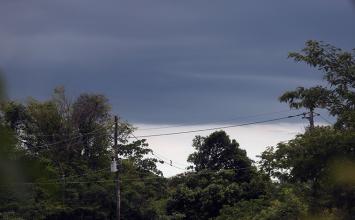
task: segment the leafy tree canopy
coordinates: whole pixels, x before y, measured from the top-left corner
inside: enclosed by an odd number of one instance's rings
[[[287,92],[280,97],[280,101],[289,102],[291,107],[299,108],[304,107],[312,110],[318,107],[329,110],[330,114],[337,117],[337,121],[336,125],[338,128],[351,129],[355,129],[355,49],[351,52],[347,52],[328,44],[321,42],[311,40],[306,42],[305,48],[300,52],[293,52],[289,54],[289,57],[294,59],[297,62],[302,62],[318,69],[324,74],[324,78],[328,84],[327,88],[317,86],[313,88],[305,89],[302,87],[294,91]]]

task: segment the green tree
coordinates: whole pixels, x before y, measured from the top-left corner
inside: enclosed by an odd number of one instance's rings
[[[337,121],[336,125],[338,128],[353,129],[355,128],[355,49],[351,52],[347,52],[328,44],[321,42],[311,40],[306,42],[305,48],[300,52],[293,52],[289,54],[289,57],[294,59],[297,62],[303,62],[311,66],[316,68],[324,73],[324,78],[328,83],[328,91],[330,94],[327,101],[326,108],[330,111],[330,115],[337,116]]]
[[[220,213],[220,210],[226,205],[233,205],[245,200],[257,199],[268,194],[271,182],[268,177],[258,172],[252,164],[252,162],[247,156],[245,151],[239,148],[239,144],[234,140],[230,140],[229,136],[223,131],[217,131],[206,137],[197,136],[193,141],[193,145],[197,151],[189,156],[189,162],[194,163],[195,172],[190,172],[176,177],[171,180],[169,184],[172,189],[170,197],[167,204],[167,213],[171,216],[178,215],[184,219],[208,219],[217,217]]]
[[[315,41],[307,41],[304,49],[298,53],[290,53],[289,56],[298,62],[303,62],[323,72],[324,78],[328,83],[327,87],[318,86],[307,89],[300,87],[294,91],[287,92],[280,97],[280,101],[289,103],[291,108],[306,108],[310,110],[312,116],[315,108],[324,108],[332,115],[336,117],[337,121],[334,127],[317,127],[306,131],[303,135],[298,135],[287,143],[280,143],[275,147],[270,147],[262,153],[260,163],[261,170],[277,179],[283,185],[287,184],[293,187],[298,186],[302,189],[300,192],[308,203],[310,216],[326,217],[330,219],[351,219],[355,214],[352,204],[355,197],[354,187],[355,183],[353,176],[350,172],[355,172],[354,136],[355,108],[355,58],[354,53],[345,52],[328,44]],[[313,118],[310,124],[313,128]]]
[[[318,86],[307,89],[303,87],[298,87],[296,90],[292,91],[285,92],[282,96],[279,97],[279,101],[289,103],[290,108],[298,109],[303,108],[305,108],[310,111],[309,114],[308,118],[310,123],[310,128],[314,128],[314,112],[316,108],[322,108],[326,107],[326,104],[329,97],[329,91],[321,86]]]
[[[277,190],[271,198],[265,198],[250,200],[243,201],[232,206],[226,206],[221,210],[221,214],[215,219],[219,220],[232,220],[236,219],[245,220],[293,220],[304,219],[307,214],[307,205],[304,200],[297,195],[292,188],[284,187]]]
[[[209,170],[218,171],[224,169],[231,169],[238,170],[239,178],[248,178],[249,173],[253,171],[252,162],[246,155],[246,151],[240,148],[236,140],[230,140],[229,136],[223,131],[217,131],[206,137],[196,136],[193,142],[193,146],[197,151],[188,156],[188,161],[194,164],[193,168],[198,172],[202,170]]]
[[[280,180],[284,183],[289,183],[293,184],[300,183],[304,184],[304,191],[308,193],[310,211],[316,213],[333,208],[337,209],[349,216],[354,214],[352,204],[355,197],[355,192],[353,188],[355,181],[351,180],[351,175],[347,177],[349,181],[340,181],[345,176],[341,173],[355,171],[354,165],[344,166],[340,166],[346,169],[337,167],[347,161],[355,161],[354,143],[355,137],[354,132],[346,131],[338,131],[329,127],[317,127],[312,131],[306,131],[304,135],[299,135],[294,139],[286,143],[279,143],[276,148],[270,148],[262,154],[260,164],[262,169]]]
[[[8,203],[0,205],[0,212],[10,216],[13,212],[15,216],[28,219],[111,219],[115,216],[114,175],[109,170],[112,154],[112,116],[107,98],[97,94],[82,94],[71,103],[66,97],[64,89],[60,87],[55,90],[52,99],[45,101],[39,101],[31,99],[25,103],[6,101],[1,105],[0,124],[0,130],[6,129],[9,134],[14,134],[12,139],[7,134],[8,140],[14,140],[10,143],[5,137],[5,132],[0,133],[0,142],[9,143],[0,147],[1,152],[13,152],[0,155],[0,171],[13,173],[18,175],[14,177],[4,174],[10,178],[5,184],[11,186],[3,191],[0,189],[1,200]],[[126,122],[120,120],[118,131],[120,147],[119,154],[123,158],[121,174],[122,182],[128,186],[122,188],[123,218],[147,219],[158,218],[162,213],[163,205],[154,205],[157,200],[164,205],[164,180],[156,166],[157,160],[147,156],[151,152],[144,140],[129,142],[128,137],[134,129]],[[27,181],[31,184],[21,184]],[[131,200],[133,194],[137,195]],[[12,168],[17,172],[11,172]]]

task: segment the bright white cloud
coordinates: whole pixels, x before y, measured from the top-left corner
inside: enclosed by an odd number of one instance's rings
[[[258,160],[256,156],[265,150],[267,146],[273,146],[282,141],[286,141],[291,139],[298,133],[304,132],[305,124],[278,123],[280,124],[271,124],[255,125],[225,129],[230,138],[235,139],[239,142],[241,148],[245,149],[249,157],[254,160]],[[172,160],[174,165],[180,167],[185,167],[189,164],[186,161],[189,154],[191,154],[194,150],[192,146],[192,140],[196,135],[200,135],[204,136],[208,135],[213,131],[203,131],[205,132],[192,133],[168,136],[162,136],[146,138],[150,146],[156,154],[166,161]],[[212,124],[197,126],[184,126],[171,128],[167,125],[137,124],[136,126],[141,129],[156,127],[164,127],[164,129],[144,130],[137,130],[135,133],[136,136],[163,133],[177,132],[182,131],[208,128],[213,127],[224,126],[226,125]],[[159,164],[158,168],[163,171],[164,175],[168,177],[183,172],[183,171],[165,164]]]

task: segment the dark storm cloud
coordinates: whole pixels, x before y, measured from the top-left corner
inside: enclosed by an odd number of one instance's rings
[[[68,91],[73,95],[83,92],[98,92],[106,94],[114,105],[114,110],[130,121],[160,123],[193,122],[205,122],[227,119],[242,115],[275,110],[286,107],[277,103],[277,96],[287,89],[302,85],[314,85],[321,78],[320,74],[313,74],[311,69],[287,59],[287,52],[302,49],[305,40],[312,39],[323,40],[348,50],[355,46],[355,14],[350,1],[343,0],[255,1],[165,1],[128,1],[39,1],[28,3],[24,1],[2,1],[0,9],[0,65],[5,71],[12,97],[22,99],[30,95],[40,98],[47,98],[55,85],[65,85]]]

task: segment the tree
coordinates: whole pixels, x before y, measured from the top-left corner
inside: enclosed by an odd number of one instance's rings
[[[321,42],[311,40],[306,42],[305,48],[300,52],[293,52],[289,54],[289,57],[294,59],[297,62],[303,62],[311,66],[316,68],[324,73],[324,78],[328,83],[328,88],[329,96],[325,106],[330,112],[330,114],[338,118],[336,125],[337,128],[351,129],[355,129],[355,49],[351,52],[347,52],[328,44]]]
[[[206,137],[196,136],[193,142],[193,147],[198,151],[188,156],[188,162],[194,163],[194,169],[198,172],[205,169],[209,170],[218,171],[224,169],[233,169],[239,172],[241,178],[243,174],[249,174],[253,169],[251,165],[252,161],[246,156],[246,151],[239,148],[239,144],[234,139],[230,140],[229,136],[223,131],[217,131]]]
[[[196,172],[190,172],[173,178],[170,182],[170,186],[173,190],[168,200],[167,207],[167,214],[171,216],[183,216],[183,219],[209,219],[217,217],[220,213],[220,210],[226,205],[233,205],[245,200],[257,199],[268,194],[270,186],[270,179],[261,173],[257,172],[256,168],[252,165],[252,161],[248,158],[245,151],[239,148],[239,144],[234,140],[230,140],[229,136],[223,131],[217,131],[206,137],[197,136],[193,141],[193,145],[197,151],[189,156],[188,161],[194,163],[194,168]]]
[[[243,220],[294,220],[303,219],[306,217],[308,208],[303,199],[291,188],[287,187],[284,187],[277,190],[274,195],[270,198],[266,198],[243,201],[232,206],[224,206],[222,210],[220,215],[215,219],[219,220],[232,220],[236,219]]]
[[[303,87],[298,87],[296,90],[292,91],[285,92],[282,96],[279,97],[279,101],[289,103],[290,108],[298,109],[303,108],[310,110],[308,118],[310,123],[310,128],[313,129],[314,127],[314,112],[316,108],[323,108],[326,106],[327,100],[329,96],[329,91],[321,86],[317,86],[307,89]]]
[[[18,103],[10,100],[5,102],[1,105],[0,122],[0,170],[1,176],[9,177],[9,182],[2,178],[0,182],[10,186],[4,190],[0,189],[0,200],[8,202],[0,205],[0,213],[11,214],[15,211],[16,217],[27,219],[109,219],[114,217],[113,208],[115,204],[113,174],[108,171],[113,153],[111,148],[112,116],[107,98],[98,94],[82,94],[72,102],[66,98],[64,88],[60,87],[55,90],[52,99],[45,101],[30,99],[25,103]],[[118,131],[120,146],[119,153],[123,159],[121,173],[122,180],[127,187],[122,187],[123,217],[129,219],[132,215],[137,219],[150,219],[155,218],[163,212],[160,206],[153,205],[156,200],[164,204],[164,180],[156,166],[157,160],[148,156],[151,152],[144,140],[129,141],[128,137],[133,130],[132,126],[120,119]],[[13,178],[6,173],[19,174]],[[130,202],[133,194],[136,205]],[[29,181],[30,184],[15,184]]]
[[[312,87],[307,89],[300,87],[293,91],[287,92],[280,97],[280,101],[289,103],[291,108],[306,108],[310,110],[310,119],[311,129],[307,130],[304,134],[298,135],[287,143],[280,143],[275,147],[270,147],[261,154],[260,166],[263,171],[279,181],[281,186],[288,185],[301,188],[300,194],[308,201],[309,215],[340,219],[351,219],[355,212],[351,205],[354,201],[355,195],[354,187],[355,181],[350,172],[355,172],[354,136],[355,120],[355,54],[343,51],[330,45],[315,41],[307,41],[304,49],[298,53],[290,53],[289,57],[298,62],[303,62],[322,71],[328,84],[326,87],[320,86]],[[336,117],[337,121],[334,127],[313,127],[313,112],[315,108],[324,108],[332,115]]]
[[[355,192],[353,188],[355,182],[350,175],[346,176],[345,174],[355,170],[354,161],[355,161],[354,144],[355,137],[354,132],[348,131],[338,131],[333,128],[327,127],[315,127],[315,129],[298,136],[287,143],[279,143],[276,148],[270,148],[266,151],[262,153],[260,163],[261,169],[269,173],[274,177],[279,179],[283,183],[294,184],[301,183],[308,198],[311,213],[316,214],[333,208],[341,211],[344,215],[349,216],[353,215],[354,211],[351,205],[355,197]]]

